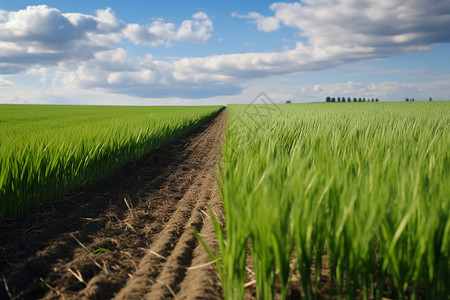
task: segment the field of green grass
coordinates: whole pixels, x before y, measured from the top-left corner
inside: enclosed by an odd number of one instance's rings
[[[187,107],[112,107],[100,106],[0,105],[0,219],[22,216],[31,209],[65,194],[82,185],[90,184],[112,173],[128,162],[135,160],[144,154],[181,136],[203,124],[221,109],[221,106]]]
[[[291,273],[289,264],[294,251],[300,276],[302,296],[308,299],[314,298],[319,282],[319,277],[311,278],[311,265],[316,267],[316,275],[320,273],[322,255],[327,254],[330,271],[331,293],[349,299],[391,296],[414,298],[420,295],[426,299],[448,299],[450,290],[450,102],[416,103],[374,103],[310,104],[249,107],[236,105],[228,107],[228,120],[220,187],[225,210],[225,236],[216,222],[216,231],[219,241],[219,259],[216,264],[226,299],[243,299],[247,271],[245,267],[247,248],[249,244],[257,283],[258,299],[273,299],[275,294],[275,281],[279,283],[283,299],[287,295]]]

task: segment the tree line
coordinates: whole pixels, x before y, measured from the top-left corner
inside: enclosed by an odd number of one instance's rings
[[[353,100],[349,97],[337,97],[337,99],[334,97],[326,97],[326,102],[379,102],[379,99],[377,98],[361,98],[361,97],[357,99],[358,98],[354,97]]]

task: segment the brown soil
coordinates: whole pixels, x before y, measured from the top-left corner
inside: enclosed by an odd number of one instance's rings
[[[40,210],[26,219],[0,224],[0,299],[61,299],[222,299],[222,293],[214,265],[209,264],[209,257],[193,235],[193,227],[197,230],[209,246],[215,247],[213,227],[206,212],[209,207],[220,214],[222,209],[220,196],[214,174],[218,173],[217,162],[221,154],[226,122],[226,110],[186,138],[154,151],[132,164],[125,167],[117,174],[89,188],[85,188]]]

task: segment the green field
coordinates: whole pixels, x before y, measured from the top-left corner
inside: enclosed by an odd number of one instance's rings
[[[219,111],[220,106],[189,107],[128,107],[72,106],[6,105],[0,105],[0,219],[22,216],[31,209],[73,190],[81,185],[90,184],[112,173],[128,162],[135,160],[144,154],[182,135],[203,124]]]
[[[399,298],[450,299],[450,102],[418,102],[413,103],[328,103],[276,105],[232,105],[228,107],[228,121],[219,184],[225,211],[224,234],[218,222],[214,223],[219,245],[218,253],[209,252],[216,265],[226,299],[243,299],[248,271],[247,255],[251,255],[256,279],[256,290],[259,299],[287,298],[291,285],[293,259],[300,279],[300,288],[304,299],[318,298],[322,257],[328,260],[330,293],[346,299]],[[187,107],[129,107],[0,105],[0,220],[23,216],[32,209],[112,174],[125,164],[132,161],[205,123],[220,110],[221,106]],[[311,277],[314,268],[316,277]]]
[[[448,299],[450,292],[450,102],[431,103],[374,103],[310,104],[249,107],[236,105],[228,107],[228,121],[223,161],[221,191],[226,216],[225,237],[216,223],[220,252],[216,263],[226,299],[242,299],[244,294],[246,250],[249,243],[257,284],[258,299],[274,299],[275,281],[279,283],[283,299],[287,293],[291,274],[289,264],[294,250],[301,279],[301,292],[306,299],[313,298],[319,282],[317,277],[311,281],[311,268],[314,260],[316,270],[321,270],[320,259],[326,253],[329,263],[333,293],[350,300],[358,297],[382,299],[383,293],[398,293],[399,300],[406,296],[413,299],[420,294],[427,299]]]

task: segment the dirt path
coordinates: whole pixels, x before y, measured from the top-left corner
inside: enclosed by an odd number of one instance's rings
[[[221,153],[226,122],[225,109],[214,119],[188,137],[157,150],[122,170],[116,175],[88,189],[84,189],[21,221],[0,224],[0,298],[29,299],[171,299],[222,299],[221,290],[214,266],[209,264],[209,258],[192,233],[192,228],[196,228],[209,245],[214,245],[214,231],[205,211],[209,207],[218,212],[222,210],[220,197],[214,174],[217,170],[217,160]]]

